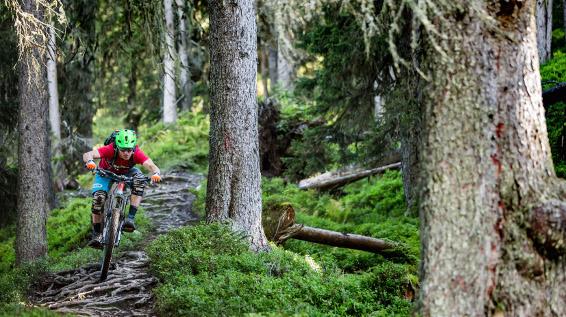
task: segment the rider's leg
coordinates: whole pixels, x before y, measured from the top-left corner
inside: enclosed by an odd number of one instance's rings
[[[93,235],[92,239],[88,244],[94,247],[100,247],[100,237],[102,233],[102,224],[104,207],[107,197],[107,193],[109,189],[110,183],[110,179],[104,178],[98,175],[96,175],[93,183],[92,192],[93,197],[91,210],[92,218]]]
[[[104,190],[100,190],[93,193],[93,198],[91,211],[92,215],[93,232],[98,233],[102,233],[102,220],[103,216],[102,215],[107,196],[107,192],[103,191]]]
[[[141,203],[145,187],[145,181],[142,181],[144,175],[140,170],[136,168],[132,168],[127,175],[134,178],[132,193],[130,197],[130,207],[127,219],[126,218],[125,229],[127,231],[131,231],[135,230],[134,219],[138,208]],[[140,178],[136,181],[136,176]]]

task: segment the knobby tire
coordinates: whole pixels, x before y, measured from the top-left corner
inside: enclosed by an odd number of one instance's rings
[[[102,265],[101,269],[100,282],[106,280],[111,261],[113,249],[114,247],[116,238],[118,233],[120,220],[120,210],[115,208],[112,212],[112,215],[110,221],[107,225],[111,227],[108,228],[107,240],[103,252],[104,256]]]

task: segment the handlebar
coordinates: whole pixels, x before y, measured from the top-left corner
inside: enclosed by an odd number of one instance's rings
[[[144,175],[142,178],[142,176],[134,177],[129,177],[125,175],[119,175],[107,170],[97,168],[92,172],[104,177],[109,178],[115,181],[120,182],[122,181],[127,183],[128,184],[132,184],[134,181],[134,179],[141,180],[147,183],[151,183],[151,178]]]

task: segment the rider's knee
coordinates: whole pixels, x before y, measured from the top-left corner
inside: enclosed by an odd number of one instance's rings
[[[145,186],[145,182],[144,175],[141,173],[134,175],[134,179],[132,189],[132,194],[138,196],[142,197],[144,193]]]
[[[104,209],[104,205],[107,197],[107,193],[104,191],[97,191],[93,194],[92,209],[92,213],[98,215],[102,213]]]

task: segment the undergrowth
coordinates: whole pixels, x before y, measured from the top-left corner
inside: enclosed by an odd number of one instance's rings
[[[560,102],[546,107],[545,113],[549,142],[557,176],[566,178],[566,150],[563,138],[566,137],[566,103]],[[543,90],[549,89],[553,87],[558,83],[562,83],[566,82],[566,53],[559,50],[554,53],[553,58],[549,60],[543,65],[540,68],[541,77],[543,82]],[[565,33],[561,32],[562,36]]]
[[[290,203],[296,212],[296,222],[309,226],[341,232],[355,233],[395,242],[399,248],[380,254],[327,246],[291,239],[279,247],[273,245],[273,252],[259,255],[248,252],[246,243],[219,225],[184,228],[168,234],[152,244],[149,250],[153,270],[163,283],[157,289],[157,306],[160,314],[186,316],[209,315],[238,315],[285,316],[289,315],[312,316],[368,315],[376,316],[410,315],[411,300],[418,285],[417,270],[419,251],[418,219],[406,216],[400,172],[387,172],[383,176],[361,181],[345,186],[341,193],[332,194],[301,190],[279,178],[262,179],[264,210],[280,203]],[[204,201],[206,189],[203,185],[196,193],[197,199],[193,207],[200,215],[204,215]]]
[[[16,229],[14,224],[0,229],[0,316],[4,315],[51,316],[49,312],[31,311],[19,306],[27,301],[26,296],[31,285],[45,273],[77,268],[88,263],[99,262],[101,255],[101,251],[86,247],[91,229],[91,198],[73,198],[64,207],[51,211],[47,220],[47,230],[48,256],[33,264],[16,267],[15,262],[15,243]],[[144,216],[142,207],[136,217],[137,230],[132,234],[123,234],[118,252],[139,248],[144,241],[144,233],[150,230],[148,218]]]
[[[200,112],[181,112],[175,125],[167,126],[160,123],[150,126],[143,126],[139,129],[144,132],[140,142],[140,146],[162,170],[166,170],[179,167],[193,171],[202,172],[206,170],[208,162],[208,133],[210,124],[208,116]]]
[[[257,254],[249,251],[247,242],[224,225],[214,224],[181,228],[159,238],[150,245],[148,252],[151,259],[151,269],[162,282],[156,289],[157,308],[159,315],[192,316],[239,316],[249,314],[270,316],[275,315],[341,316],[360,315],[389,316],[394,313],[408,315],[411,303],[403,298],[411,283],[411,274],[405,266],[397,264],[378,265],[362,274],[345,274],[338,270],[321,268],[310,259],[274,246],[271,252]]]

